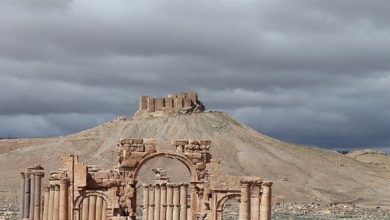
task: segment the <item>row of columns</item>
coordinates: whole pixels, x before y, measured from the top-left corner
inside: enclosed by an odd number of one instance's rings
[[[87,197],[83,199],[81,207],[81,220],[106,220],[107,218],[107,204],[105,200],[101,197],[92,195]]]
[[[188,220],[188,215],[187,211],[188,207],[188,201],[187,197],[188,193],[188,184],[164,184],[147,185],[143,185],[143,207],[142,220]]]
[[[35,169],[29,169],[25,172],[21,173],[22,182],[21,180],[20,199],[20,218],[25,220],[29,219],[30,220],[41,220],[41,192],[42,178],[44,175],[43,168],[39,167]]]
[[[241,198],[239,214],[239,220],[271,220],[271,205],[272,191],[271,187],[273,182],[244,181],[241,181]]]
[[[69,220],[69,211],[68,204],[69,200],[68,196],[69,186],[69,181],[67,178],[59,179],[59,184],[56,182],[45,188],[44,194],[43,209],[42,220]]]

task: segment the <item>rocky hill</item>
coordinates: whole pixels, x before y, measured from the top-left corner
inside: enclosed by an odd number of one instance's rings
[[[158,140],[158,149],[174,150],[170,143],[172,139],[187,138],[197,138],[208,139],[212,141],[212,151],[214,158],[222,160],[222,169],[228,174],[239,175],[252,175],[261,176],[274,182],[274,201],[310,203],[308,202],[325,203],[340,201],[350,201],[367,206],[390,206],[390,170],[386,167],[359,161],[350,156],[327,150],[287,143],[264,135],[231,118],[228,114],[221,112],[204,112],[185,115],[176,115],[137,119],[120,118],[76,134],[52,138],[0,140],[0,189],[6,191],[17,191],[19,187],[19,172],[28,166],[39,163],[47,170],[58,168],[60,155],[69,153],[81,155],[81,159],[89,164],[97,164],[108,167],[116,166],[116,157],[115,148],[118,141],[122,138],[154,138]],[[167,174],[173,176],[180,176],[187,171],[181,167],[168,161]]]

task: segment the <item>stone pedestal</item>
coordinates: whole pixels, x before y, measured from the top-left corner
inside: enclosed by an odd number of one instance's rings
[[[239,214],[239,220],[250,220],[250,195],[249,182],[245,181],[241,181],[241,198]]]
[[[271,186],[272,188],[272,182],[263,182],[262,187],[261,205],[260,212],[260,220],[270,220],[271,218],[271,207],[272,191]]]

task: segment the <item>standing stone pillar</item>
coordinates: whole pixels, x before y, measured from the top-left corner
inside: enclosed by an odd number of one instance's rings
[[[148,220],[148,216],[149,202],[149,187],[147,185],[143,185],[143,205],[142,220]]]
[[[25,194],[24,195],[24,202],[23,215],[23,219],[27,219],[29,218],[30,198],[30,183],[31,185],[30,177],[30,173],[24,173],[25,175],[24,181],[25,179],[24,188],[25,186],[24,190]]]
[[[260,191],[261,183],[260,181],[256,181],[252,186],[251,201],[251,220],[259,220],[260,218]]]
[[[102,214],[102,220],[107,220],[107,202],[105,201],[103,201]]]
[[[250,185],[248,181],[241,181],[241,198],[239,214],[239,220],[250,220],[250,191],[249,187]]]
[[[271,218],[271,204],[272,192],[271,185],[272,187],[272,182],[263,182],[262,187],[261,207],[260,210],[260,219],[263,220],[270,220]]]
[[[35,174],[33,171],[30,176],[30,200],[29,215],[29,219],[32,220],[34,219],[34,211],[35,203],[34,205],[35,199]]]
[[[167,199],[166,206],[167,204],[166,216],[166,220],[172,220],[173,218],[173,185],[171,184],[167,184]]]
[[[187,220],[187,189],[188,185],[186,184],[181,184],[180,187],[180,206],[180,220]]]
[[[59,220],[59,198],[60,200],[59,196],[60,192],[59,191],[59,185],[55,185],[54,188],[54,197],[53,201],[54,199],[53,211],[53,215],[52,220]]]
[[[155,198],[155,189],[153,185],[150,185],[149,188],[149,205],[148,220],[153,220],[154,218],[154,208],[155,204],[154,206]]]
[[[87,197],[85,197],[82,202],[81,219],[82,220],[88,220],[89,210],[89,198]]]
[[[179,220],[180,214],[180,190],[179,185],[175,184],[173,190],[173,220]]]
[[[69,215],[68,214],[68,193],[69,181],[67,178],[63,178],[61,179],[60,180],[60,186],[59,191],[60,189],[59,196],[59,220],[68,220]]]
[[[167,203],[166,205],[167,199],[167,187],[166,183],[162,183],[164,184],[161,184],[161,205],[160,216],[160,220],[166,220],[167,210],[166,212],[167,208]]]
[[[95,220],[96,214],[96,196],[89,196],[89,203],[88,220]]]
[[[48,220],[53,220],[54,206],[55,203],[54,198],[55,190],[54,192],[54,187],[52,184],[49,188],[49,201],[48,216]]]
[[[198,190],[195,183],[191,183],[191,199],[190,208],[191,206],[190,213],[190,220],[193,219],[191,220],[195,220],[197,219],[196,214],[197,210],[198,212],[197,203],[197,190]]]
[[[102,197],[97,197],[96,202],[96,219],[94,220],[102,220],[102,215],[103,201]]]
[[[49,203],[50,193],[50,189],[49,187],[45,187],[44,191],[44,195],[43,212],[43,220],[50,220],[48,219],[49,213]]]
[[[161,200],[161,188],[159,184],[156,184],[155,187],[155,205],[154,216],[154,220],[160,220],[160,216]]]
[[[21,172],[21,177],[22,179],[21,184],[19,202],[20,202],[19,206],[20,218],[22,220],[24,217],[24,207],[25,193],[26,195],[25,188],[25,183],[26,185],[25,177],[25,173],[23,172]]]
[[[40,171],[36,171],[35,173],[34,180],[35,184],[34,193],[34,220],[40,220],[41,218],[41,185],[42,177],[44,176],[44,172]]]

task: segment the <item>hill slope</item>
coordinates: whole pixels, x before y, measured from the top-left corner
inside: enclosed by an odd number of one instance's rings
[[[390,173],[388,169],[361,162],[352,158],[331,151],[286,143],[261,134],[250,128],[236,121],[225,113],[214,112],[136,120],[115,120],[76,134],[54,138],[42,139],[0,140],[0,165],[1,169],[0,187],[4,190],[17,190],[19,183],[19,172],[29,165],[40,163],[48,170],[58,168],[58,158],[65,153],[71,153],[81,155],[81,159],[89,164],[98,164],[108,167],[113,167],[116,163],[115,147],[120,138],[154,138],[158,140],[158,149],[173,150],[170,145],[171,139],[186,138],[200,138],[213,140],[212,151],[214,158],[222,160],[222,168],[228,174],[261,176],[274,182],[274,191],[275,199],[282,198],[286,201],[307,202],[326,202],[352,200],[359,204],[371,206],[390,206]],[[168,170],[168,175],[176,172],[177,166],[171,166],[172,170]]]

